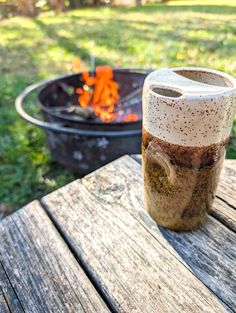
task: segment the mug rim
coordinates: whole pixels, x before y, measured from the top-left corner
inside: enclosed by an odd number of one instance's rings
[[[216,87],[216,90],[211,92],[207,92],[202,93],[200,92],[192,93],[185,91],[181,90],[178,86],[171,86],[167,83],[161,82],[163,83],[154,83],[149,85],[149,91],[152,95],[157,96],[157,94],[152,90],[155,88],[161,88],[170,89],[182,95],[178,97],[174,97],[158,94],[158,97],[165,99],[171,99],[171,100],[175,99],[176,101],[181,100],[184,98],[192,99],[201,98],[212,98],[217,97],[221,95],[225,96],[235,91],[236,93],[236,78],[224,72],[213,69],[200,67],[172,67],[170,68],[165,68],[157,70],[152,72],[158,72],[166,70],[170,70],[178,74],[177,72],[183,71],[208,73],[216,75],[220,77],[229,82],[232,86],[220,86],[209,84]],[[146,79],[148,79],[149,74]]]

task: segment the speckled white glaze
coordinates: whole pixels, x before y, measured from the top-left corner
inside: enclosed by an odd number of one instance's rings
[[[224,73],[218,71],[202,68],[173,68],[171,69],[164,69],[155,71],[148,75],[145,81],[143,91],[143,127],[152,135],[170,143],[186,146],[206,146],[220,142],[229,137],[232,125],[233,118],[236,111],[236,79]],[[177,97],[162,95],[154,91],[159,88],[178,92]]]

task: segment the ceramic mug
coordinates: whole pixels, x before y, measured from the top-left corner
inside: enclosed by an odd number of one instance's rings
[[[224,159],[226,146],[228,141],[236,108],[236,81],[233,77],[218,71],[202,68],[173,68],[155,71],[148,75],[144,83],[143,92],[143,126],[142,147],[145,207],[154,220],[160,225],[176,231],[191,230],[199,226],[205,219],[212,205]]]

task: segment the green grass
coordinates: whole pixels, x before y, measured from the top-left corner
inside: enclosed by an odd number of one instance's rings
[[[158,4],[141,7],[111,8],[107,7],[99,8],[89,8],[73,11],[58,15],[49,12],[32,19],[17,17],[0,21],[0,135],[0,171],[1,177],[0,204],[6,204],[18,208],[31,200],[65,184],[76,177],[52,162],[45,144],[45,136],[42,131],[26,123],[15,113],[14,100],[22,89],[33,82],[59,74],[71,71],[71,64],[75,56],[79,56],[88,64],[91,49],[96,57],[97,64],[110,64],[114,66],[119,65],[123,67],[141,67],[156,68],[172,66],[198,66],[215,68],[236,76],[236,1],[216,1],[199,1],[174,1],[164,5]],[[228,158],[236,158],[236,121],[232,132],[233,136],[227,154]]]

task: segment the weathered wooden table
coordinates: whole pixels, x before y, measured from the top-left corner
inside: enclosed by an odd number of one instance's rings
[[[213,210],[206,224],[197,231],[190,233],[175,233],[157,226],[143,210],[142,185],[140,157],[125,156],[82,179],[74,182],[43,198],[40,202],[34,201],[16,213],[2,220],[0,224],[0,312],[30,313],[53,312],[128,312],[169,312],[173,313],[194,312],[236,312],[236,161],[226,161]]]

